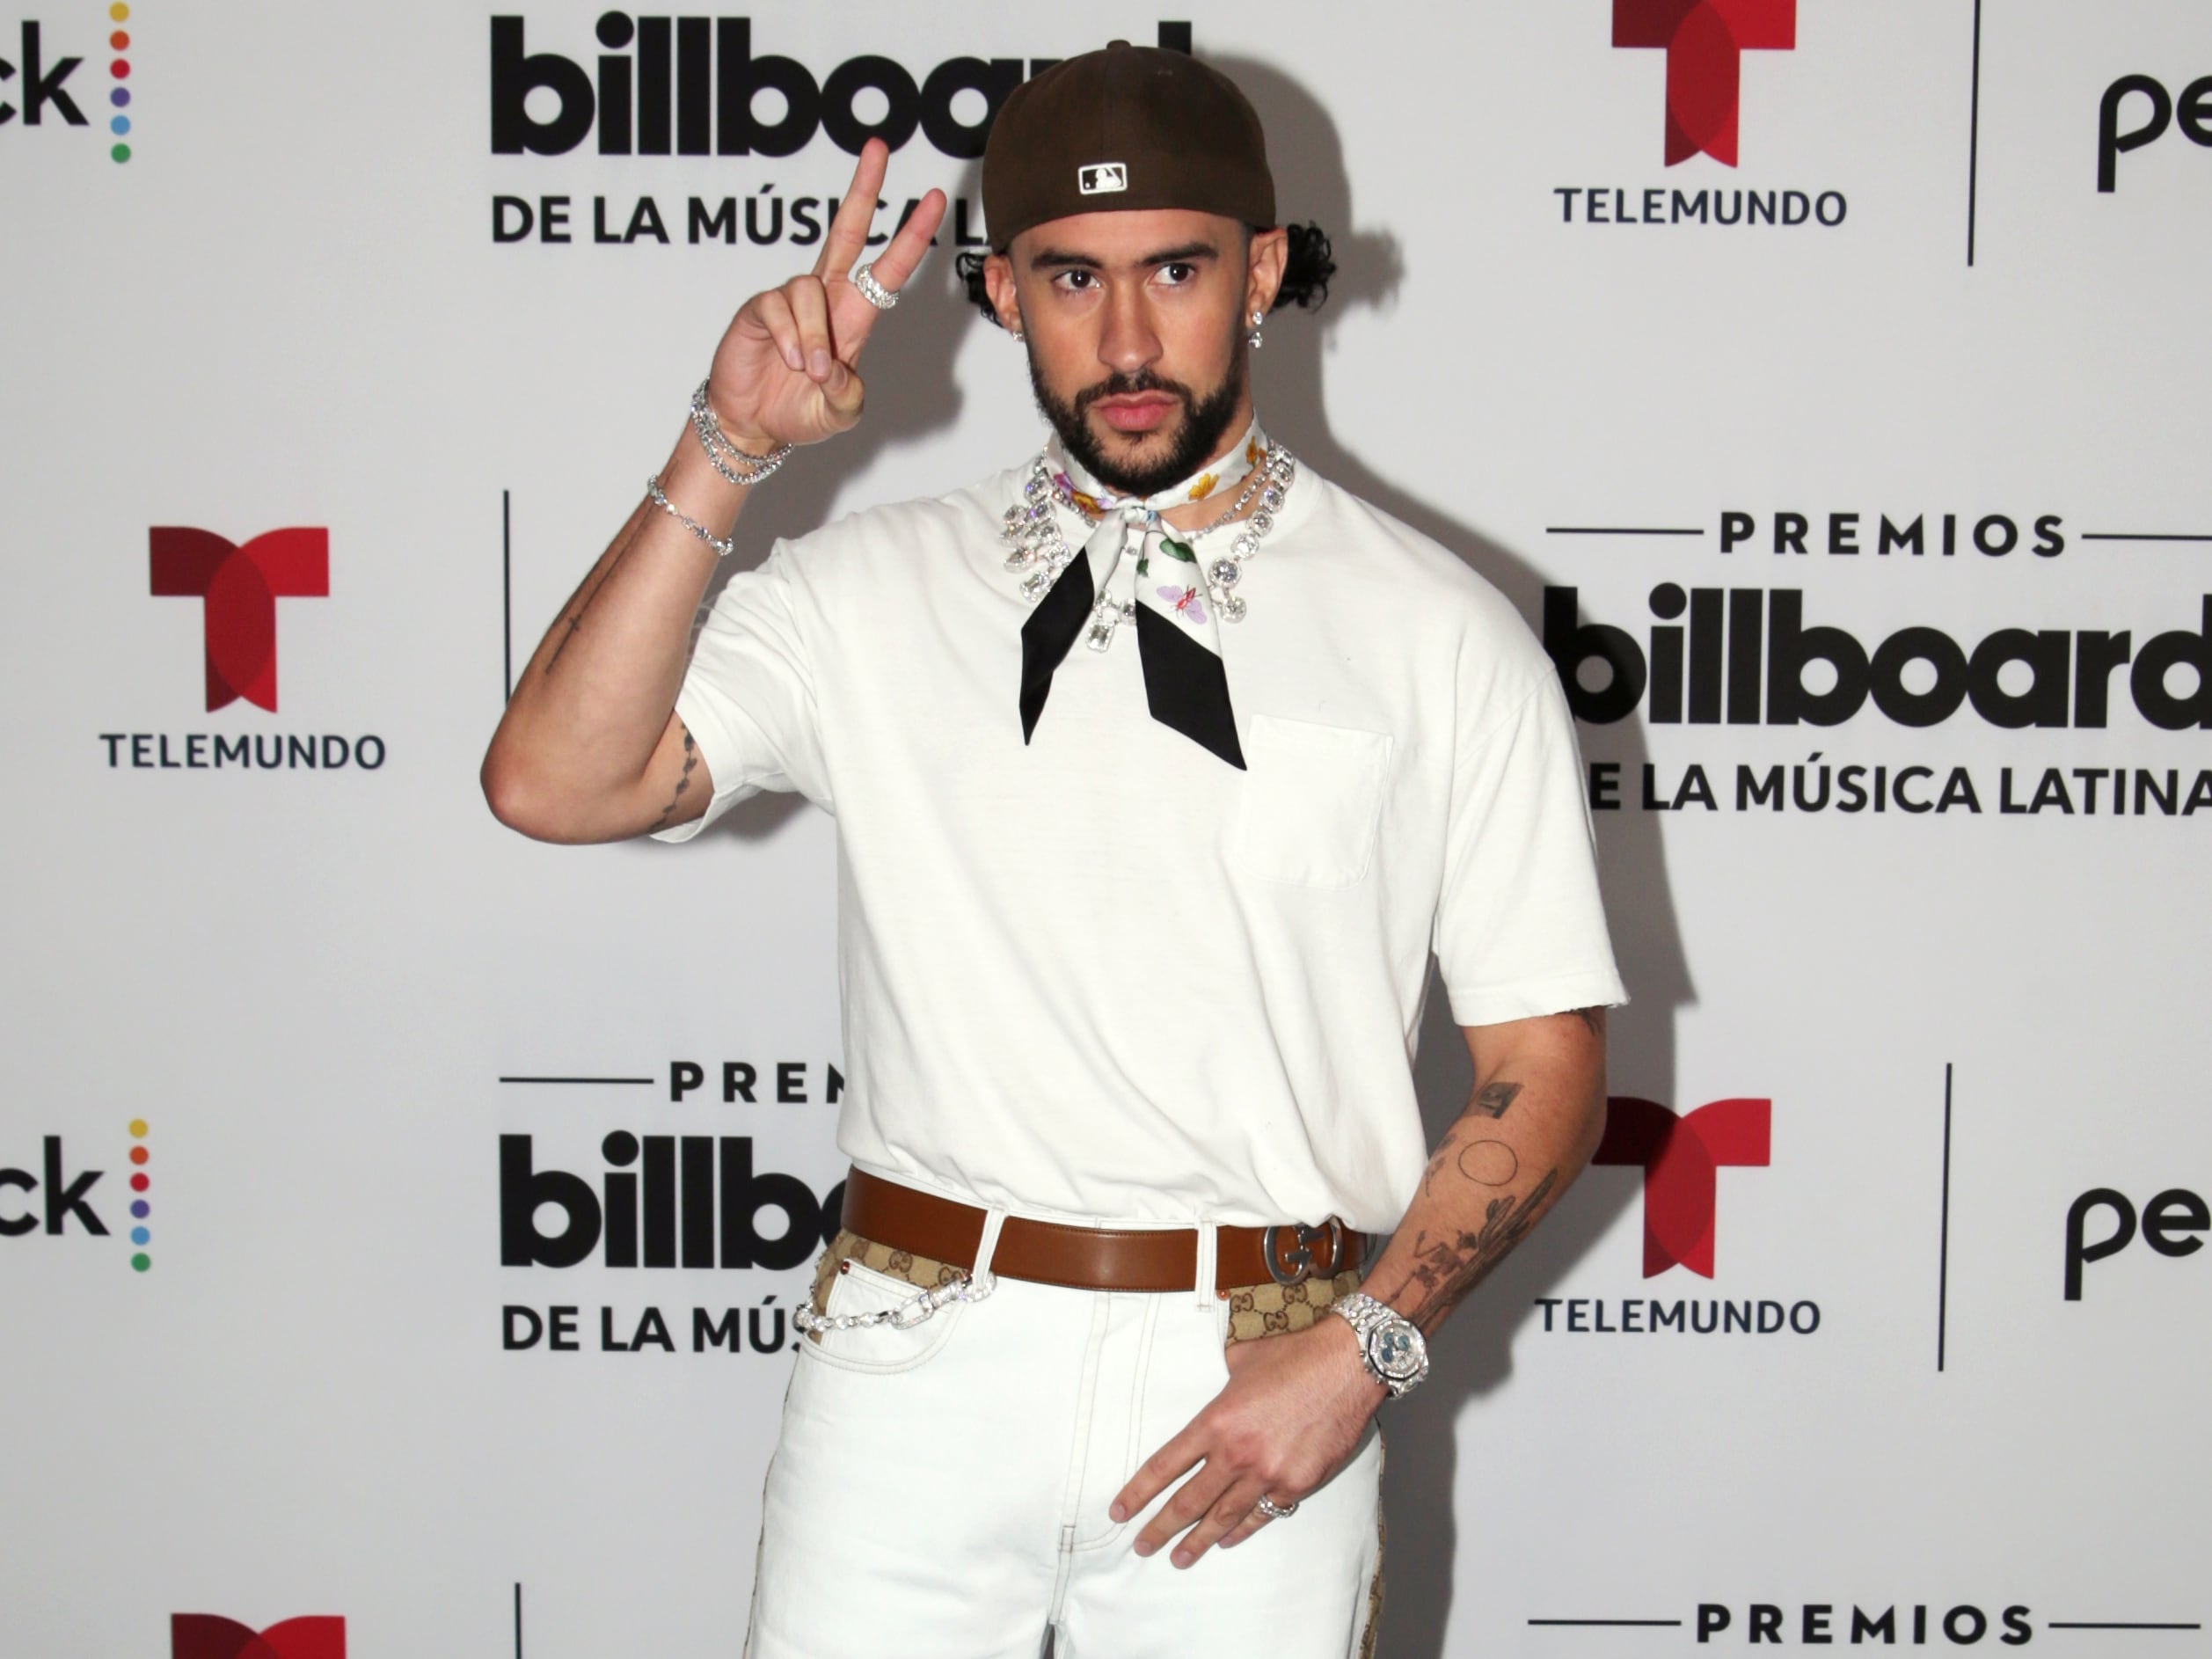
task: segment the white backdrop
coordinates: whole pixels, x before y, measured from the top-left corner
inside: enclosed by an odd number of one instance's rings
[[[2035,1644],[2084,1655],[2206,1652],[2207,1298],[2203,838],[2212,832],[2212,499],[2204,479],[2202,274],[2212,248],[2212,41],[2192,0],[1712,0],[1743,40],[1794,18],[1794,45],[1742,53],[1738,158],[1666,159],[1667,53],[1611,43],[1690,8],[1634,0],[1370,9],[1195,1],[1157,13],[850,4],[751,7],[749,49],[830,72],[879,54],[919,84],[948,58],[1048,59],[1180,20],[1261,107],[1285,211],[1333,233],[1342,273],[1324,311],[1274,318],[1258,365],[1263,417],[1307,464],[1441,538],[1509,593],[1568,661],[1597,643],[1650,683],[1606,710],[1606,669],[1581,667],[1584,739],[1615,939],[1636,1002],[1615,1020],[1612,1089],[1683,1113],[1727,1099],[1769,1129],[1766,1159],[1690,1125],[1668,1156],[1719,1151],[1706,1276],[1695,1202],[1653,1200],[1676,1255],[1646,1261],[1640,1173],[1595,1167],[1440,1339],[1432,1384],[1391,1414],[1386,1655],[1654,1654],[1753,1643]],[[508,669],[637,498],[731,309],[813,255],[747,237],[843,188],[851,158],[821,131],[788,155],[602,155],[607,119],[565,154],[494,153],[493,12],[419,0],[372,7],[26,0],[0,23],[0,219],[8,398],[0,456],[9,975],[0,1063],[0,1400],[11,1436],[0,1541],[0,1654],[50,1659],[227,1654],[170,1619],[340,1617],[354,1656],[735,1653],[800,1268],[501,1265],[501,1137],[600,1191],[608,1136],[716,1137],[822,1196],[836,1181],[833,820],[763,799],[689,848],[548,849],[499,829],[474,783]],[[864,430],[795,461],[745,521],[752,548],[866,502],[942,490],[1025,457],[1040,437],[1015,349],[954,294],[952,231],[872,352]],[[274,599],[274,670],[225,622],[244,697],[208,708],[202,611],[252,612],[250,558],[211,602],[152,581],[157,530],[200,529],[234,544],[288,526],[326,531],[328,592]],[[1775,723],[1790,604],[1826,652],[1870,654],[1895,707],[1930,691],[1902,629],[1948,635],[1974,699],[1922,726],[1867,703],[1837,725]],[[894,155],[885,222],[933,184],[980,211],[975,165],[916,134]],[[522,48],[601,77],[594,7],[532,0]],[[1419,1069],[1438,1127],[1465,1094],[1464,1056],[1435,997]],[[657,25],[615,53],[647,138]],[[695,1351],[695,1312],[750,1311],[755,1340]],[[670,239],[594,240],[595,200],[617,238],[650,197]],[[690,199],[733,208],[732,242],[688,239]],[[2113,190],[2098,189],[2101,110],[2128,75],[2157,82],[2113,95]],[[1719,224],[1741,190],[1807,223]],[[680,66],[675,137],[716,126]],[[566,196],[570,242],[543,241],[543,198]],[[267,1644],[290,1659],[335,1651],[296,1631]],[[1926,551],[1878,551],[1884,518]],[[1993,723],[2011,698],[2054,723]]]

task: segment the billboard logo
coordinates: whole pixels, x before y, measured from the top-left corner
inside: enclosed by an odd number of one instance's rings
[[[1592,1164],[1640,1166],[1644,1171],[1644,1276],[1647,1279],[1678,1265],[1710,1280],[1713,1275],[1718,1167],[1767,1167],[1770,1144],[1770,1100],[1745,1098],[1712,1101],[1679,1117],[1664,1105],[1634,1097],[1610,1096],[1607,1127]]]
[[[532,1135],[501,1134],[499,1151],[501,1265],[572,1268],[599,1251],[611,1268],[794,1268],[834,1239],[841,1224],[843,1182],[821,1199],[796,1175],[756,1169],[750,1136],[639,1135],[617,1129],[605,1136],[600,1150],[607,1166],[597,1192],[581,1175],[536,1165]],[[758,1222],[763,1211],[779,1212],[779,1231],[763,1233]],[[555,1217],[559,1231],[547,1232],[544,1223]]]
[[[1661,48],[1666,52],[1665,162],[1669,167],[1702,152],[1733,168],[1738,158],[1741,54],[1746,50],[1794,50],[1796,0],[1614,0],[1613,44],[1616,48]]]
[[[342,1617],[310,1616],[284,1620],[259,1632],[226,1618],[204,1614],[174,1614],[172,1619],[172,1659],[346,1659],[345,1626]]]
[[[979,159],[996,113],[1015,88],[1056,60],[956,55],[920,72],[890,57],[864,52],[820,75],[792,56],[755,53],[752,21],[748,17],[637,16],[612,9],[598,17],[595,32],[601,51],[590,67],[562,54],[529,49],[523,15],[496,15],[490,19],[491,142],[494,155],[566,155],[595,135],[597,153],[610,156],[792,156],[821,134],[855,155],[872,136],[899,150],[919,132],[938,153],[959,159]],[[1157,26],[1160,46],[1189,51],[1190,25],[1163,21]]]
[[[150,530],[151,591],[154,596],[190,596],[202,599],[208,710],[213,711],[242,698],[266,711],[277,710],[275,599],[328,596],[328,531],[319,527],[275,530],[237,544],[203,529],[158,526]]]
[[[1545,588],[1541,632],[1578,720],[1611,725],[1646,705],[1654,723],[1682,723],[1686,702],[1689,724],[1836,727],[1855,717],[1868,705],[1899,726],[1922,729],[1942,724],[1966,706],[1997,728],[2106,729],[2121,669],[2125,693],[2146,723],[2161,730],[2212,729],[2212,593],[2199,597],[2197,626],[2150,634],[2138,645],[2131,630],[2004,627],[1969,645],[1931,625],[1903,625],[1872,645],[1843,627],[1807,621],[1801,588],[1693,588],[1662,581],[1649,592],[1649,650],[1624,628],[1582,620],[1577,588]],[[1595,689],[1581,677],[1585,663],[1603,664],[1605,675]],[[2007,686],[2007,668],[2025,670],[2026,687]],[[2169,676],[2182,669],[2186,690],[2175,690]]]

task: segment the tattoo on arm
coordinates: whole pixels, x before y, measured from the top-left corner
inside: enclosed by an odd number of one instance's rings
[[[589,598],[588,595],[567,618],[567,629],[547,658],[544,673],[549,676],[556,662],[582,625],[584,611],[588,607]]]
[[[657,832],[667,826],[689,786],[690,774],[697,764],[698,758],[693,736],[687,727],[683,727],[683,744],[684,758],[682,771],[671,797],[648,833]]]
[[[1424,1329],[1432,1328],[1460,1298],[1527,1235],[1559,1173],[1555,1166],[1524,1197],[1500,1196],[1487,1202],[1481,1229],[1433,1239],[1425,1229],[1417,1233],[1414,1244],[1415,1264],[1410,1281],[1420,1288],[1405,1316]]]
[[[1456,1161],[1459,1173],[1469,1180],[1489,1187],[1505,1187],[1518,1174],[1519,1156],[1508,1143],[1493,1138],[1472,1142],[1460,1148]]]
[[[635,520],[614,557],[594,581],[589,575],[572,597],[566,617],[566,630],[547,657],[543,673],[549,677],[555,664],[580,629],[586,614],[608,579],[626,558],[635,541],[638,531]]]
[[[1449,1169],[1456,1169],[1462,1177],[1484,1186],[1504,1187],[1517,1175],[1520,1158],[1508,1141],[1493,1138],[1462,1141],[1463,1124],[1455,1124],[1438,1144],[1426,1168],[1421,1188],[1423,1195],[1430,1194],[1438,1177]]]
[[[1475,1093],[1471,1104],[1494,1119],[1502,1117],[1523,1087],[1520,1083],[1498,1081],[1485,1085]]]

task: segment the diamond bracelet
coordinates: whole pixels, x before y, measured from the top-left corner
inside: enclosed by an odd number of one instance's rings
[[[674,517],[696,537],[707,544],[720,557],[727,557],[734,551],[734,537],[718,538],[708,530],[672,504],[663,491],[658,474],[649,477],[646,482],[647,495],[655,505]]]
[[[755,456],[738,448],[722,431],[708,399],[708,381],[703,380],[695,391],[690,404],[690,420],[712,466],[726,481],[745,487],[763,480],[777,470],[792,452],[792,444],[785,442],[765,456]]]

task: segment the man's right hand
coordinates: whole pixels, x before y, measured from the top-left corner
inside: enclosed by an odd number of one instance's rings
[[[551,841],[601,841],[636,835],[697,817],[715,785],[673,708],[685,672],[691,625],[716,561],[697,535],[649,501],[640,503],[560,615],[519,677],[484,764],[483,784],[496,816],[523,833]],[[887,147],[872,138],[864,145],[850,192],[828,229],[814,270],[746,302],[716,349],[707,395],[725,436],[741,449],[763,456],[782,443],[810,444],[851,428],[860,417],[864,390],[855,366],[880,314],[850,281],[850,267],[866,252],[888,160]],[[659,478],[675,510],[719,535],[735,521],[748,492],[718,473],[692,431],[684,429]],[[932,189],[874,259],[874,277],[896,291],[917,268],[946,209],[944,194]]]
[[[783,442],[814,443],[851,428],[860,417],[865,390],[856,369],[862,350],[881,313],[850,280],[850,271],[865,252],[887,166],[888,149],[879,138],[865,143],[850,186],[828,230],[814,270],[753,296],[741,308],[718,346],[709,379],[708,399],[726,435],[747,451],[763,454]],[[945,213],[945,195],[932,188],[873,261],[873,277],[886,289],[896,293],[918,267]]]

